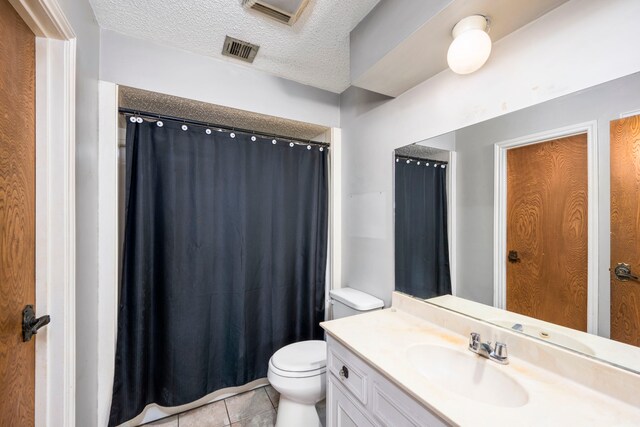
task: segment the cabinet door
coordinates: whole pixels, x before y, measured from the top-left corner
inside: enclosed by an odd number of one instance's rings
[[[364,415],[365,411],[355,400],[354,398],[348,397],[348,395],[340,385],[336,383],[334,378],[328,374],[329,378],[327,392],[327,415],[328,427],[374,427],[374,424]]]

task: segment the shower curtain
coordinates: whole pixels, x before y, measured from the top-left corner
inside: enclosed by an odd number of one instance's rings
[[[324,318],[325,276],[327,257],[328,186],[327,148],[316,145],[300,145],[239,132],[234,133],[171,121],[132,121],[127,117],[127,198],[114,385],[109,425],[117,425],[136,416],[150,403],[171,407],[194,401],[218,389],[242,385],[266,375],[270,356],[279,348],[292,342],[323,337],[319,324]]]
[[[408,294],[422,298],[429,298],[451,293],[447,222],[446,166],[443,162],[421,161],[397,158],[395,165],[395,289]]]

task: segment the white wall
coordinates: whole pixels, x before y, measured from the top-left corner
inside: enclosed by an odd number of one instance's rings
[[[640,51],[632,47],[634,40],[640,39],[640,29],[636,19],[640,14],[640,3],[636,0],[572,0],[496,43],[489,61],[480,71],[468,76],[458,76],[446,70],[397,98],[388,100],[352,87],[342,95],[343,161],[342,176],[343,216],[345,224],[368,221],[367,215],[380,219],[381,238],[352,236],[346,228],[342,240],[342,283],[381,297],[388,305],[394,285],[394,262],[392,208],[392,170],[391,153],[394,148],[429,138],[636,72],[640,70]],[[354,194],[383,193],[380,212],[368,212],[355,202],[348,203]]]
[[[76,426],[91,426],[95,424],[97,401],[96,387],[97,383],[97,309],[98,305],[97,290],[97,268],[98,262],[97,247],[98,179],[97,172],[98,136],[98,84],[99,62],[99,29],[88,1],[66,0],[58,0],[77,37],[76,104],[76,322]]]
[[[339,95],[267,74],[240,63],[221,60],[129,37],[112,31],[101,30],[100,79],[114,83],[181,97],[274,116],[332,127],[338,127],[340,119]]]

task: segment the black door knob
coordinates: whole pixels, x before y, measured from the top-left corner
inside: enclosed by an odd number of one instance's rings
[[[23,323],[22,327],[23,335],[23,342],[27,342],[31,340],[32,336],[37,333],[39,329],[46,325],[50,323],[50,316],[46,315],[39,318],[35,318],[35,313],[32,305],[27,305],[23,311]]]
[[[520,259],[517,251],[513,250],[510,250],[508,254],[508,258],[509,262],[513,263],[521,261],[520,260]]]

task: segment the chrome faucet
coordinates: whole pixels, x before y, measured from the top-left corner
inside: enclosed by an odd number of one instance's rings
[[[471,332],[469,342],[469,350],[481,356],[489,359],[501,364],[509,364],[508,360],[507,345],[503,343],[497,342],[493,347],[491,342],[482,342],[480,334],[475,332]]]

